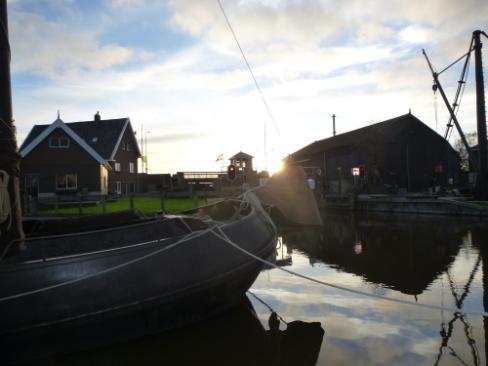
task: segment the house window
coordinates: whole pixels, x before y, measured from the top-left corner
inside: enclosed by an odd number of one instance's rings
[[[126,147],[125,143],[126,142],[122,141],[122,150],[125,151]]]
[[[122,185],[121,181],[116,181],[116,193],[121,194],[122,190]]]
[[[126,144],[126,151],[130,151],[130,144],[128,141]]]
[[[116,172],[120,172],[121,170],[121,164],[119,162],[115,162],[114,167]]]
[[[59,190],[73,190],[77,189],[77,174],[67,174],[63,175],[57,175],[56,178],[56,189]]]
[[[69,148],[69,139],[66,137],[51,137],[49,140],[49,147],[52,148]]]
[[[129,165],[129,169],[130,173],[135,173],[135,164],[132,162],[130,162]]]

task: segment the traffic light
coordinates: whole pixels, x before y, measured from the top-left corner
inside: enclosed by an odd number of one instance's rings
[[[228,179],[233,180],[235,179],[236,173],[236,167],[232,164],[230,164],[227,168],[227,173]]]

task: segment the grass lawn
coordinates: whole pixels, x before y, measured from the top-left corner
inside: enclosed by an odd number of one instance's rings
[[[134,207],[135,209],[144,213],[150,213],[160,211],[160,198],[155,196],[136,196],[134,200]],[[165,213],[176,213],[193,207],[193,200],[186,198],[168,198],[164,200],[165,206]],[[54,206],[49,206],[49,208],[41,208],[33,215],[38,216],[58,216],[79,215],[79,209],[77,206],[63,207],[60,205],[56,213]],[[126,210],[130,209],[130,199],[127,197],[122,197],[115,201],[106,203],[106,212],[113,212]],[[101,202],[94,205],[85,206],[81,209],[83,214],[94,214],[103,212],[103,207]],[[196,205],[200,206],[205,204],[205,200],[199,198]]]

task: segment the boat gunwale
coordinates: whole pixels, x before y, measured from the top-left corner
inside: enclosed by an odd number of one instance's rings
[[[182,288],[176,289],[168,293],[151,296],[142,300],[134,301],[125,304],[102,309],[92,312],[69,317],[49,322],[45,322],[37,324],[27,325],[22,327],[4,331],[0,331],[0,336],[8,335],[39,328],[52,326],[79,320],[103,314],[121,310],[155,301],[159,299],[169,298],[176,295],[182,297],[189,296],[190,294],[185,295],[184,292],[192,291],[199,288],[203,285],[207,285],[226,277],[230,274],[236,274],[251,266],[256,262],[262,267],[261,263],[249,258],[250,260],[235,267],[232,267],[223,273],[219,273],[212,277],[197,283],[193,283]],[[270,234],[271,238],[260,245],[256,253],[259,257],[266,255],[267,252],[271,253],[273,251],[267,247],[277,240],[277,233],[274,232]],[[218,239],[222,240],[221,238],[217,237]],[[258,272],[256,276],[260,273]]]

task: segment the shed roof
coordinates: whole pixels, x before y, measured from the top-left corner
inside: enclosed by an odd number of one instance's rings
[[[445,141],[443,138],[411,113],[410,113],[351,131],[331,137],[316,141],[292,153],[291,157],[296,159],[305,156],[307,156],[321,152],[339,149],[344,147],[359,146],[376,141],[395,141],[400,134],[413,124],[421,125],[435,137]]]
[[[238,159],[252,159],[253,157],[253,156],[248,154],[241,151],[240,152],[229,158],[229,160]]]

